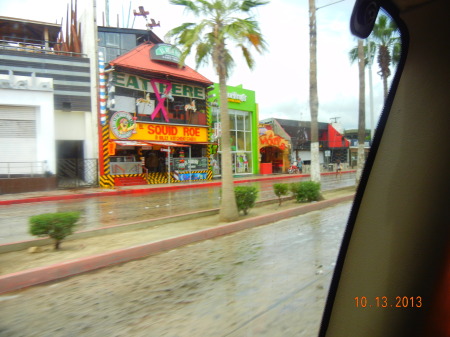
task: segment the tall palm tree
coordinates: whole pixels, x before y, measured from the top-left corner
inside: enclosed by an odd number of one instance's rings
[[[309,101],[310,105],[311,123],[311,181],[320,182],[319,148],[318,123],[318,101],[317,78],[317,40],[316,17],[316,11],[315,0],[309,0],[309,20],[310,42],[310,88],[309,92],[310,94]]]
[[[222,197],[220,211],[220,221],[234,221],[239,217],[234,193],[230,137],[230,119],[228,113],[227,86],[227,79],[234,64],[230,51],[232,45],[240,49],[250,69],[255,65],[249,48],[254,47],[260,54],[265,48],[265,42],[259,28],[258,22],[253,19],[252,10],[269,2],[257,0],[170,0],[171,4],[185,6],[185,12],[189,12],[202,19],[197,23],[185,23],[171,30],[166,36],[175,38],[175,43],[180,45],[182,52],[179,65],[183,65],[186,58],[191,52],[192,48],[195,48],[195,58],[197,66],[208,63],[211,59],[219,79],[220,105],[221,135],[222,187]],[[240,18],[243,14],[246,18]]]
[[[388,83],[387,85],[388,78],[391,74],[390,67],[392,63],[398,62],[400,53],[400,39],[398,35],[398,28],[393,20],[384,15],[380,15],[374,26],[371,36],[371,39],[377,44],[378,50],[377,60],[380,70],[378,73],[382,78],[384,91],[384,98],[387,99],[388,89]]]
[[[359,103],[358,126],[358,145],[357,164],[356,181],[358,185],[361,177],[365,162],[365,147],[364,149],[365,141],[365,58],[364,45],[362,40],[358,38],[358,58],[359,80]]]
[[[349,51],[349,56],[351,63],[358,62],[359,78],[359,97],[358,130],[358,141],[357,162],[356,183],[359,183],[365,163],[365,150],[364,146],[365,142],[365,68],[370,63],[373,58],[376,49],[374,42],[368,39],[365,45],[362,39],[358,39],[357,46]]]

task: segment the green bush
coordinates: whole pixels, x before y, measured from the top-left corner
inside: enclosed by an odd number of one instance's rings
[[[248,214],[248,210],[253,207],[254,207],[258,194],[258,189],[254,186],[238,186],[234,188],[234,189],[238,211],[243,211],[244,215]]]
[[[287,195],[289,191],[289,184],[285,183],[275,183],[273,186],[274,191],[275,195],[279,198],[279,205],[281,206],[282,201],[281,197]]]
[[[80,215],[78,212],[67,212],[65,213],[49,213],[33,216],[29,218],[29,233],[35,236],[42,237],[48,236],[56,241],[54,246],[55,250],[59,249],[62,240],[69,235],[71,235],[73,232]]]
[[[303,202],[307,201],[308,202],[321,200],[322,198],[320,191],[320,183],[311,181],[303,181],[305,182],[292,183],[290,187],[291,191],[297,202]]]

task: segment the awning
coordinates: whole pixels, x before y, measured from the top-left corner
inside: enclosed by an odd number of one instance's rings
[[[168,142],[164,141],[159,142],[157,141],[145,141],[150,145],[157,145],[167,147],[190,147],[190,145],[183,144],[179,143]]]
[[[129,140],[131,141],[114,140],[114,144],[115,143],[120,146],[147,146],[152,145],[146,142],[140,141]]]
[[[120,146],[150,146],[154,145],[166,147],[190,147],[190,145],[183,144],[164,141],[158,142],[160,141],[152,141],[122,140],[113,140],[113,142]]]
[[[186,144],[193,145],[218,145],[218,142],[185,142]]]

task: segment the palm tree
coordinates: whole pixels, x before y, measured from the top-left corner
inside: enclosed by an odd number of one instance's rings
[[[356,183],[358,184],[360,180],[365,162],[365,150],[364,146],[365,142],[365,67],[369,64],[375,50],[373,41],[368,40],[365,46],[362,39],[358,39],[357,46],[349,51],[349,56],[351,63],[358,61],[359,77],[359,103],[358,126],[358,143],[357,162]]]
[[[365,147],[364,149],[365,141],[365,55],[363,41],[360,39],[358,39],[358,58],[359,80],[359,103],[358,126],[358,147],[357,162],[356,183],[359,184],[365,162]]]
[[[386,100],[388,92],[388,86],[387,82],[388,78],[391,74],[390,67],[391,63],[395,64],[398,63],[400,52],[400,39],[398,35],[398,28],[393,20],[384,15],[380,15],[374,27],[370,38],[377,44],[378,50],[377,60],[380,70],[378,74],[383,78],[384,97]]]
[[[363,40],[358,39],[357,46],[349,51],[349,56],[351,63],[358,61],[359,77],[359,102],[358,125],[358,143],[357,162],[356,183],[359,183],[365,163],[365,150],[364,146],[365,142],[365,74],[365,68],[371,61],[375,52],[375,43],[369,39],[364,46]]]
[[[195,48],[195,58],[197,67],[211,60],[219,78],[220,106],[221,134],[222,184],[222,198],[220,210],[220,221],[234,221],[239,217],[234,193],[230,137],[230,122],[228,111],[227,91],[226,82],[234,63],[230,50],[231,43],[240,49],[250,69],[255,65],[249,48],[254,47],[260,54],[265,48],[265,42],[259,28],[259,24],[253,18],[251,13],[254,8],[269,3],[258,0],[191,0],[170,0],[171,4],[184,6],[186,11],[191,13],[198,17],[204,17],[199,23],[185,23],[173,29],[168,33],[166,37],[175,37],[175,43],[180,45],[182,51],[180,61],[180,67],[184,64],[185,59],[191,52],[192,48]],[[249,16],[244,18],[238,18],[243,14]]]
[[[310,99],[309,97],[311,120],[311,181],[320,182],[319,148],[318,125],[318,102],[317,79],[317,48],[316,11],[315,0],[309,0],[309,14],[310,44]]]

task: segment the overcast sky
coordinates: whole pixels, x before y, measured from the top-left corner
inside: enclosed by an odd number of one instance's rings
[[[301,120],[310,120],[309,103],[309,33],[308,0],[272,0],[268,5],[257,8],[256,17],[260,24],[261,30],[268,44],[268,50],[262,55],[254,53],[256,64],[253,71],[249,70],[239,52],[234,52],[233,56],[237,64],[228,82],[232,86],[242,84],[244,88],[255,91],[260,110],[260,119],[272,117]],[[349,32],[349,21],[355,0],[348,0],[328,6],[338,0],[316,0],[317,12],[319,120],[328,123],[332,117],[340,117],[339,121],[345,129],[358,128],[358,77],[357,64],[350,65],[348,51],[356,45],[356,40]],[[167,31],[185,22],[193,22],[184,13],[182,7],[170,5],[168,0],[131,1],[131,14],[128,20],[130,0],[110,0],[110,25],[116,26],[118,14],[121,27],[131,28],[134,18],[132,11],[142,5],[150,13],[150,17],[161,22],[161,27],[156,27],[153,31],[163,39]],[[66,18],[67,1],[41,0],[0,0],[0,15],[54,23]],[[382,84],[375,65],[373,70],[375,107],[375,121],[377,121],[382,108]],[[219,81],[211,67],[202,67],[197,70],[213,82]],[[98,24],[102,24],[105,0],[96,0]],[[370,129],[368,86],[366,75],[367,102],[366,115],[366,127]],[[136,17],[133,28],[145,29],[145,20],[141,17]],[[93,0],[79,0],[79,11]],[[187,65],[195,67],[193,58],[188,58]]]

